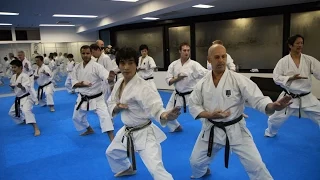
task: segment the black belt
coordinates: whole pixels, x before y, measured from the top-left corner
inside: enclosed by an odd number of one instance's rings
[[[37,96],[38,100],[42,99],[43,97],[43,88],[47,86],[52,83],[51,81],[48,83],[38,87],[38,95]]]
[[[24,98],[25,97],[29,96],[31,94],[29,93],[25,94],[23,96],[19,97],[15,97],[15,113],[16,117],[20,117],[20,100]]]
[[[145,128],[149,126],[152,122],[150,119],[148,122],[139,126],[131,127],[126,127],[125,130],[125,134],[122,139],[122,143],[123,143],[124,137],[127,136],[127,156],[129,157],[131,156],[133,170],[136,170],[136,164],[135,153],[133,141],[132,132],[140,130]]]
[[[225,126],[226,127],[237,123],[243,119],[243,117],[242,115],[237,118],[233,120],[226,122],[218,122],[211,120],[213,119],[209,119],[207,120],[213,124],[213,125],[210,130],[210,134],[209,138],[208,149],[207,156],[210,157],[211,157],[213,145],[214,137],[214,127],[217,127],[221,129],[225,132],[226,136],[225,153],[225,167],[228,168],[229,154],[230,148],[229,139],[226,130]]]
[[[299,98],[299,118],[301,118],[301,106],[302,102],[301,101],[301,97],[305,96],[311,93],[311,92],[299,94],[295,94],[291,93],[285,89],[283,87],[283,91],[285,92],[284,96],[287,95],[291,96],[293,98]],[[286,107],[285,114],[286,114],[287,109]]]
[[[191,94],[193,92],[191,91],[183,93],[181,93],[176,90],[175,89],[176,93],[174,99],[174,108],[176,104],[177,95],[181,96],[183,99],[184,114],[185,112],[186,114],[186,102],[185,95]]]
[[[84,101],[87,101],[87,111],[89,111],[89,100],[92,99],[96,98],[102,95],[103,94],[101,91],[101,93],[94,95],[90,96],[84,95],[80,93],[81,97],[81,100],[79,104],[76,109],[77,110],[79,110],[80,107]]]
[[[115,77],[115,81],[116,83],[118,78],[118,74],[122,73],[120,72],[118,72],[119,73],[116,73]]]
[[[31,77],[34,75],[32,74],[30,75],[28,76]]]
[[[145,80],[155,79],[153,78],[155,77],[151,77],[144,79]]]

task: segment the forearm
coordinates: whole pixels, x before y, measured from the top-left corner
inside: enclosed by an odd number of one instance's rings
[[[199,113],[196,119],[202,118],[209,119],[210,119],[211,113],[210,113],[206,111],[201,111],[203,112]]]
[[[273,103],[269,103],[269,105],[268,103],[265,109],[266,114],[269,115],[273,114],[275,111],[274,106],[273,108]]]
[[[172,78],[169,82],[169,86],[170,86],[175,83],[181,80],[177,78]]]
[[[87,87],[87,85],[84,85],[82,80],[81,82],[79,82],[75,84],[74,84],[73,88],[80,88]]]

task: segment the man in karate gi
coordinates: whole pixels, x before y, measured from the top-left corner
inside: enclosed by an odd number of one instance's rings
[[[30,62],[25,56],[25,55],[24,51],[19,51],[18,54],[18,58],[21,62],[22,60],[23,68],[23,72],[29,76],[31,85],[30,86],[30,94],[32,99],[34,100],[35,104],[38,104],[37,96],[36,92],[34,88],[34,75],[33,77],[34,72],[32,68],[32,66]]]
[[[141,54],[141,55],[139,58],[139,63],[137,69],[139,75],[142,79],[146,80],[155,91],[157,91],[157,88],[154,82],[153,72],[157,69],[157,67],[153,58],[148,55],[148,46],[143,44],[144,45],[141,45],[139,49]]]
[[[96,44],[91,44],[90,47],[92,51],[92,56],[97,59],[96,62],[102,65],[107,71],[115,76],[114,70],[117,69],[112,62],[112,61],[109,56],[105,54],[101,48]],[[102,85],[102,91],[104,96],[105,102],[107,102],[114,84],[111,82],[105,81],[101,81]]]
[[[279,95],[279,99],[285,95],[290,95],[293,99],[293,103],[289,107],[270,116],[268,120],[268,127],[265,131],[265,137],[273,137],[277,134],[280,127],[289,117],[291,115],[298,112],[300,119],[301,115],[301,109],[312,120],[320,127],[320,101],[311,93],[312,75],[317,79],[320,80],[320,62],[316,59],[308,55],[302,53],[303,46],[304,42],[304,38],[300,35],[294,35],[288,39],[288,44],[290,51],[289,55],[286,56],[279,60],[273,72],[273,78],[275,83],[283,88],[283,92]]]
[[[104,100],[102,91],[101,86],[101,81],[113,81],[113,78],[105,68],[91,59],[92,53],[90,46],[85,45],[80,48],[80,51],[83,62],[77,64],[73,70],[71,75],[72,87],[78,92],[78,96],[74,110],[73,115],[73,120],[75,127],[78,131],[87,130],[80,135],[88,135],[94,133],[94,131],[87,121],[87,113],[91,110],[95,110],[98,116],[100,121],[100,125],[102,133],[107,133],[109,137],[110,141],[112,141],[114,137],[113,131],[114,129],[108,109]]]
[[[68,54],[67,56],[68,60],[67,67],[66,69],[68,74],[67,75],[66,81],[65,82],[65,86],[68,92],[69,93],[73,93],[71,94],[75,93],[73,87],[72,89],[71,75],[73,70],[75,66],[75,62],[73,58],[73,54]]]
[[[235,66],[234,61],[231,56],[227,53],[227,66],[229,70],[236,71],[236,64]],[[216,40],[212,42],[212,45],[218,44],[223,45],[223,42],[220,40]],[[207,68],[208,70],[212,70],[211,64],[207,61]]]
[[[196,61],[190,59],[190,45],[187,43],[181,43],[179,52],[180,54],[180,59],[174,61],[169,65],[167,73],[166,80],[169,86],[174,85],[175,88],[166,107],[167,110],[171,109],[174,107],[179,106],[183,107],[184,112],[186,112],[186,107],[188,104],[189,97],[193,89],[197,82],[209,72],[209,71],[202,66]],[[178,132],[183,130],[180,124],[176,119],[167,123],[168,129],[169,127],[170,132]]]
[[[190,96],[189,101],[189,107],[191,115],[196,119],[202,118],[202,129],[195,144],[190,160],[192,171],[192,178],[200,178],[205,175],[210,174],[209,166],[212,160],[219,150],[225,147],[225,167],[228,168],[229,153],[230,149],[240,157],[240,160],[248,174],[250,179],[255,180],[266,180],[273,179],[262,160],[254,142],[251,134],[247,127],[242,115],[245,108],[245,100],[254,108],[268,115],[272,114],[276,111],[282,110],[290,104],[291,97],[286,96],[273,103],[269,97],[264,96],[256,84],[249,79],[242,75],[227,69],[226,66],[227,56],[225,47],[221,45],[212,45],[208,51],[208,61],[212,64],[213,70],[198,82]]]
[[[161,147],[160,143],[166,139],[166,135],[156,125],[152,123],[151,118],[155,118],[163,127],[169,121],[177,118],[180,113],[180,109],[176,107],[168,111],[163,108],[163,103],[159,94],[144,80],[135,72],[138,64],[138,57],[136,51],[131,48],[121,48],[116,56],[116,61],[124,77],[117,81],[110,97],[108,100],[108,106],[110,111],[114,115],[121,112],[121,119],[124,125],[117,133],[115,138],[106,150],[106,156],[112,170],[115,174],[116,177],[135,174],[136,172],[135,152],[138,152],[144,163],[152,176],[156,180],[174,180],[171,174],[167,172],[163,165]],[[132,163],[130,163],[128,156],[132,158]]]
[[[42,56],[38,56],[34,59],[36,59],[37,69],[35,70],[34,77],[38,84],[39,85],[38,90],[38,95],[37,93],[38,101],[40,106],[49,106],[51,112],[53,112],[55,111],[54,106],[54,100],[53,98],[55,89],[53,84],[52,81],[53,77],[53,73],[52,72],[48,66],[44,64],[44,59]],[[45,98],[42,96],[45,95]]]
[[[40,135],[40,131],[36,123],[35,117],[33,113],[32,112],[33,105],[34,103],[30,95],[30,91],[31,83],[29,75],[25,74],[23,71],[23,66],[21,61],[19,60],[14,60],[10,62],[12,69],[12,70],[14,74],[13,75],[10,82],[10,86],[14,91],[16,95],[15,102],[11,107],[9,111],[9,114],[12,118],[15,123],[20,124],[24,123],[32,125],[34,130],[34,136],[38,136]]]

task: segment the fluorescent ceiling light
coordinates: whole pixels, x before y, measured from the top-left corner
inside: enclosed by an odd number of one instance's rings
[[[215,7],[211,5],[197,4],[199,5],[195,5],[191,7],[198,8],[210,8]]]
[[[0,23],[1,26],[9,26],[13,24],[5,23]]]
[[[0,15],[19,15],[19,13],[5,12],[0,12]]]
[[[99,16],[89,15],[75,15],[61,14],[54,14],[53,17],[68,17],[83,18],[96,18]]]
[[[66,26],[64,27],[69,26],[70,27],[71,26],[75,26],[75,25],[61,24],[41,24],[38,26]]]
[[[160,18],[150,17],[146,17],[141,19],[148,20],[158,20]]]
[[[136,2],[140,0],[113,0],[111,1],[116,1],[129,2]]]

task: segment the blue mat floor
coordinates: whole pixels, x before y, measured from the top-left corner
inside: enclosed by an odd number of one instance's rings
[[[48,107],[35,106],[33,110],[42,135],[38,137],[33,137],[33,128],[29,125],[15,125],[7,114],[10,107],[14,101],[14,97],[0,98],[1,109],[0,128],[0,180],[107,180],[120,179],[145,180],[153,179],[137,154],[137,166],[138,170],[136,176],[118,178],[114,178],[105,156],[105,151],[110,143],[106,134],[102,134],[96,114],[92,112],[88,115],[89,122],[94,129],[96,133],[82,138],[73,126],[72,115],[76,97],[63,90],[54,94],[56,112],[50,113]],[[250,108],[245,108],[248,115],[247,125],[252,134],[263,159],[274,179],[279,180],[320,180],[320,128],[309,119],[292,117],[284,124],[276,138],[267,138],[263,136],[267,123],[267,116]],[[190,179],[191,171],[189,163],[189,158],[201,127],[200,122],[195,120],[188,114],[183,114],[178,118],[184,129],[182,133],[169,134],[167,127],[163,129],[168,138],[162,144],[164,167],[178,180],[185,180]],[[215,158],[211,165],[212,175],[202,179],[236,180],[244,180],[249,179],[236,154],[231,155],[228,169],[224,168],[224,149],[222,149]],[[115,120],[115,132],[123,126],[119,116]],[[170,96],[168,92],[160,92],[161,96],[166,104]]]

